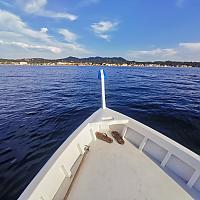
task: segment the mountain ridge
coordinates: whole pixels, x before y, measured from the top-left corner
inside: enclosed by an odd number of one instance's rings
[[[35,58],[31,58],[13,59],[0,59],[0,64],[12,64],[19,63],[23,62],[32,65],[36,64],[37,65],[41,64],[41,65],[49,63],[50,64],[59,65],[59,63],[63,63],[71,65],[82,65],[87,65],[85,64],[92,65],[114,65],[118,66],[122,65],[127,66],[125,65],[132,66],[155,66],[153,65],[160,66],[173,66],[178,67],[182,66],[189,67],[200,67],[200,62],[194,62],[174,61],[140,61],[128,60],[122,57],[102,57],[98,56],[92,57],[85,57],[81,58],[70,56],[69,57],[56,59]]]

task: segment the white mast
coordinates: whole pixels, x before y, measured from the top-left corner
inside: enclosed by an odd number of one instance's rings
[[[105,73],[103,69],[101,69],[100,72],[100,74],[99,74],[101,78],[101,82],[102,96],[102,109],[106,109],[106,105],[105,92]]]

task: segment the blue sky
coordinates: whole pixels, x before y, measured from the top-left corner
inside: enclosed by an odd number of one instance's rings
[[[146,61],[159,60],[200,61],[200,0],[126,0],[122,1],[110,0],[14,0],[0,0],[0,58],[23,58],[30,57],[61,58],[71,56],[83,57],[94,56],[121,56],[130,60]]]

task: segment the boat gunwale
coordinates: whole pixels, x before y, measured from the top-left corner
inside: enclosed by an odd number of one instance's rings
[[[96,111],[89,117],[73,132],[61,145],[53,154],[45,164],[39,171],[36,175],[28,185],[19,197],[18,199],[25,199],[31,196],[31,195],[36,189],[39,183],[40,183],[51,168],[54,165],[61,155],[69,145],[78,135],[82,129],[89,125],[91,120],[96,117],[96,115],[100,112],[101,108]]]
[[[169,138],[161,133],[149,127],[138,121],[118,112],[108,108],[104,109],[101,108],[96,111],[89,117],[70,135],[61,145],[54,153],[37,174],[25,189],[18,199],[28,199],[34,192],[37,188],[40,183],[45,177],[45,176],[53,166],[72,141],[76,138],[81,131],[88,126],[95,125],[93,126],[98,126],[101,124],[109,124],[107,125],[119,124],[132,129],[137,132],[137,128],[137,126],[143,130],[138,131],[143,136],[148,138],[152,141],[159,145],[161,144],[165,146],[168,153],[170,147],[172,154],[176,156],[188,164],[196,170],[200,170],[200,156],[178,143]],[[102,114],[104,117],[104,113],[115,116],[112,120],[107,121],[102,120]],[[183,157],[185,158],[186,155],[187,159],[181,159]]]

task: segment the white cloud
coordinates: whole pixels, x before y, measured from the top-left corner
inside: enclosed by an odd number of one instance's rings
[[[41,28],[40,32],[45,33],[49,32],[48,31],[48,28],[44,27],[42,28]]]
[[[77,38],[77,35],[75,33],[71,32],[67,29],[59,29],[58,33],[59,32],[62,36],[63,35],[66,41],[72,43],[76,42]]]
[[[47,6],[48,1],[46,0],[19,0],[19,4],[21,5],[25,12],[32,14],[39,15],[37,16],[42,16],[52,18],[61,18],[66,19],[72,21],[76,20],[78,18],[77,16],[70,13],[64,12],[57,12],[45,9],[46,4]]]
[[[48,41],[50,40],[48,35],[46,33],[39,31],[37,31],[33,30],[26,25],[21,19],[21,18],[16,15],[13,14],[7,11],[1,10],[0,11],[0,23],[1,31],[10,31],[15,33],[19,33],[23,35],[24,35],[37,39]]]
[[[47,0],[28,0],[24,5],[24,10],[29,13],[33,13],[37,12],[42,9],[43,9],[46,4],[47,4]]]
[[[0,28],[1,26],[0,35],[1,42],[0,45],[0,57],[7,57],[11,58],[20,57],[33,57],[31,56],[40,57],[51,57],[49,58],[58,57],[64,57],[68,55],[77,56],[83,56],[87,55],[91,52],[81,45],[75,42],[76,39],[75,34],[69,38],[68,36],[68,42],[62,42],[53,37],[48,34],[48,27],[43,27],[39,30],[34,30],[27,25],[20,17],[14,14],[4,10],[0,10]],[[72,41],[75,43],[68,43]]]
[[[78,44],[66,43],[67,44],[63,44],[63,47],[67,48],[71,51],[71,55],[73,52],[77,52],[76,56],[77,55],[79,54],[88,55],[92,53],[92,52],[88,50],[85,49],[85,48]]]
[[[134,51],[130,51],[129,54],[131,56],[137,57],[146,56],[159,56],[163,57],[172,56],[176,54],[177,53],[175,49],[166,49],[156,48],[158,49],[148,50]]]
[[[126,56],[128,59],[135,60],[146,61],[165,60],[185,61],[200,61],[200,56],[199,58],[200,52],[200,42],[193,43],[187,42],[182,42],[178,44],[173,48],[162,48],[164,49],[158,48],[150,50],[132,50],[127,52]]]
[[[111,36],[106,34],[99,34],[98,36],[101,38],[106,40],[109,41],[111,40]]]
[[[113,30],[118,24],[117,22],[105,21],[101,21],[97,23],[93,23],[91,26],[91,27],[95,33],[103,33]]]
[[[26,49],[35,49],[48,50],[52,52],[52,53],[56,53],[57,54],[61,53],[62,50],[60,48],[52,46],[39,45],[35,45],[19,42],[7,42],[0,40],[0,44],[2,45],[6,45],[18,47]]]
[[[190,50],[200,50],[200,43],[179,43],[179,46],[182,47],[186,48]]]
[[[77,43],[78,36],[76,36],[78,35],[72,32],[67,29],[59,29],[58,32],[59,33],[64,36],[64,39],[69,43],[63,43],[63,45],[67,48],[71,49],[72,51],[76,51],[89,54],[92,53],[81,46],[81,45]]]
[[[93,23],[91,26],[92,31],[99,37],[108,41],[110,41],[111,37],[110,33],[109,35],[108,33],[114,30],[115,30],[119,23],[117,22],[105,21],[101,21],[97,23]]]
[[[72,21],[76,20],[78,17],[75,15],[68,13],[63,13],[57,12],[46,10],[41,10],[36,13],[34,14],[38,14],[36,15],[52,18],[61,18],[66,19]]]

